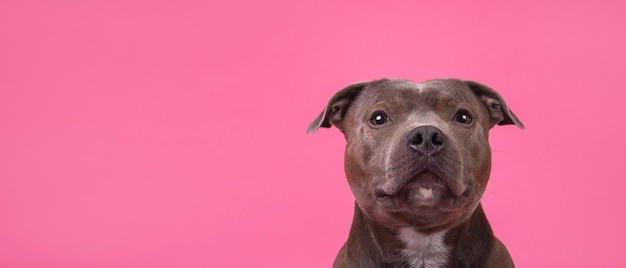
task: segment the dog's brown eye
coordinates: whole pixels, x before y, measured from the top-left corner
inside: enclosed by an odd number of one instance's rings
[[[469,124],[472,122],[472,118],[469,113],[464,111],[460,111],[454,116],[453,120],[454,120],[459,123],[468,125]]]
[[[388,116],[385,114],[381,112],[376,112],[370,119],[370,123],[377,126],[382,125],[388,122],[389,120]]]

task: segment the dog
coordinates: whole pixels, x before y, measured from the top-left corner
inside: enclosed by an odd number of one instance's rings
[[[478,82],[453,79],[436,79],[418,83],[400,79],[382,79],[352,84],[334,94],[322,112],[309,126],[308,133],[313,133],[321,127],[328,128],[335,126],[344,134],[346,142],[344,165],[346,176],[355,200],[354,216],[348,238],[336,257],[333,267],[499,267],[514,267],[510,254],[501,241],[494,236],[480,203],[490,175],[491,153],[488,141],[489,130],[496,125],[515,125],[523,129],[523,125],[496,91]]]

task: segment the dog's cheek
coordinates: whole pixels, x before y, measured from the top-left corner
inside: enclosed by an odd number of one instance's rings
[[[346,135],[347,137],[346,153],[351,155],[352,159],[359,159],[362,161],[355,161],[355,165],[357,163],[362,170],[366,170],[374,160],[373,159],[376,155],[375,151],[377,146],[381,146],[373,134],[371,129],[369,129],[361,124],[351,126],[352,130]]]
[[[369,188],[370,184],[368,174],[371,174],[371,170],[368,170],[368,166],[369,160],[372,156],[370,146],[363,146],[358,144],[358,142],[348,142],[346,149],[344,162],[346,175],[351,188]]]
[[[468,159],[472,159],[472,161],[465,161],[465,168],[468,169],[467,173],[473,176],[475,191],[478,193],[484,191],[489,178],[491,163],[491,150],[488,141],[487,132],[482,133],[478,132],[473,138],[471,144],[465,148]]]

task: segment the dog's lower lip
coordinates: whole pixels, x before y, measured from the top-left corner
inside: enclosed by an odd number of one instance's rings
[[[382,200],[386,198],[393,197],[402,193],[406,191],[406,188],[410,185],[415,183],[426,184],[430,183],[431,184],[438,184],[440,185],[449,192],[452,192],[449,184],[445,180],[433,173],[426,171],[427,172],[422,172],[414,176],[396,190],[392,192],[387,192],[380,188],[374,190],[374,194],[378,200]]]
[[[434,174],[430,173],[423,173],[416,176],[410,180],[407,184],[403,186],[400,192],[407,191],[411,188],[415,187],[437,188],[441,188],[445,192],[451,193],[449,185],[445,181],[445,180],[438,176]]]

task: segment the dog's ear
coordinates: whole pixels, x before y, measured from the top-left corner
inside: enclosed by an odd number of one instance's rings
[[[361,91],[370,82],[359,82],[350,85],[342,89],[333,95],[324,109],[321,113],[309,126],[307,132],[309,134],[313,133],[321,127],[329,128],[334,125],[343,132],[343,120],[346,114],[346,113],[352,102]]]
[[[501,125],[514,124],[523,130],[524,126],[523,123],[517,118],[509,108],[501,96],[494,90],[484,85],[477,82],[471,81],[465,81],[465,82],[478,98],[478,99],[484,103],[489,111],[490,115],[490,128],[496,125],[496,124]]]

